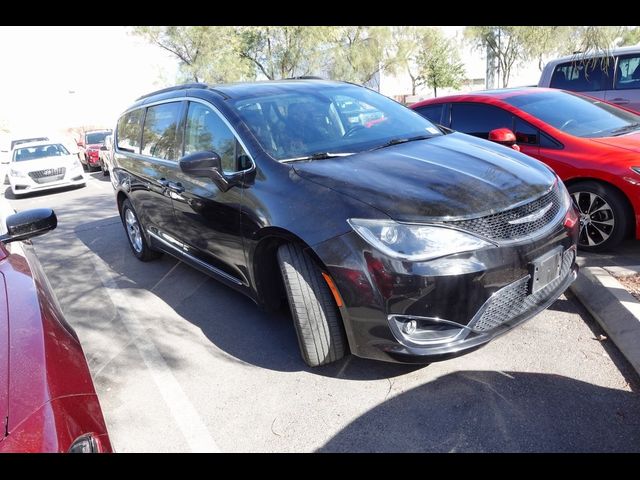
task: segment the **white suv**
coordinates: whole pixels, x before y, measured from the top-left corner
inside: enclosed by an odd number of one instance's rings
[[[635,111],[640,113],[640,46],[618,48],[611,50],[609,56],[598,53],[584,55],[577,54],[556,59],[549,62],[543,70],[538,86],[556,88],[571,91],[580,92]]]

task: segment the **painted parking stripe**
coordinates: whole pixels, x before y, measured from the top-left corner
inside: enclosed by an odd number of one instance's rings
[[[119,305],[126,305],[131,298],[118,288],[116,281],[117,276],[102,259],[95,255],[90,255],[95,268],[96,273],[110,298],[118,315],[127,330],[169,409],[175,422],[182,433],[192,452],[221,452],[199,415],[153,342],[147,334],[145,328],[135,315],[135,310],[121,309]]]

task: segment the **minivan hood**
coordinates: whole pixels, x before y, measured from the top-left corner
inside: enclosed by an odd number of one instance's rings
[[[630,134],[613,137],[592,138],[593,141],[607,145],[621,148],[635,152],[640,153],[640,132],[635,132]]]
[[[484,215],[507,209],[515,204],[537,197],[549,190],[555,181],[555,175],[543,164],[525,155],[485,140],[458,133],[454,133],[340,158],[293,163],[293,167],[300,176],[362,201],[399,221],[418,222],[444,217],[454,218]]]

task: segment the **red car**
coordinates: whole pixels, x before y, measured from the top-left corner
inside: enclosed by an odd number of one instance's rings
[[[112,134],[112,130],[97,130],[85,132],[83,140],[76,143],[80,149],[80,162],[86,167],[88,171],[101,168],[100,155],[100,150],[105,144],[106,137]]]
[[[13,215],[6,202],[0,203],[0,419],[2,426],[0,433],[0,452],[112,452],[111,445],[99,403],[81,345],[76,334],[66,321],[30,243],[22,241],[56,228],[56,214],[50,209],[29,210]]]
[[[596,251],[612,248],[630,234],[640,239],[640,115],[593,98],[560,90],[541,88],[515,88],[436,98],[414,104],[410,107],[433,122],[448,128],[510,146],[516,146],[523,152],[547,164],[562,178],[580,210],[580,228],[579,245],[582,249]]]

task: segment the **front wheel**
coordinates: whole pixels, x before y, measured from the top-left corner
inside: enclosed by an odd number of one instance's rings
[[[327,364],[338,360],[344,356],[346,349],[346,340],[339,312],[330,290],[323,277],[322,272],[313,260],[300,246],[293,244],[284,244],[278,250],[277,255],[295,327],[302,356],[307,365],[313,367]]]
[[[607,185],[592,181],[582,181],[569,186],[568,189],[580,212],[580,229],[578,243],[579,249],[596,252],[610,249],[618,245],[625,237],[630,226],[628,209],[625,197],[618,191]]]
[[[127,234],[127,238],[132,251],[137,258],[142,261],[149,261],[157,258],[162,254],[159,252],[151,249],[148,244],[143,233],[142,226],[130,202],[127,198],[123,203],[121,213],[122,222]]]

